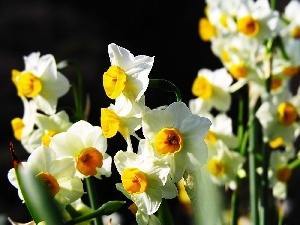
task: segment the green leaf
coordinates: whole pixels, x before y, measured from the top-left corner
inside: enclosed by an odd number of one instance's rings
[[[27,207],[33,219],[36,223],[44,221],[48,224],[53,224],[57,225],[64,224],[59,210],[55,201],[53,197],[38,178],[29,170],[25,168],[20,164],[15,167],[16,174],[20,189],[24,198]]]
[[[92,219],[96,217],[105,215],[109,215],[115,212],[121,208],[125,203],[125,201],[110,201],[104,204],[96,210],[89,214],[84,215],[73,219],[66,222],[65,225],[70,225],[75,224],[88,220]]]
[[[34,174],[32,171],[23,167],[22,164],[16,155],[14,151],[13,145],[14,144],[10,143],[10,150],[12,157],[13,165],[16,173],[16,177],[22,194],[27,207],[35,223],[40,223],[38,222],[44,221],[48,224],[63,225],[64,223],[59,210],[55,201],[53,197],[47,188],[43,184]]]

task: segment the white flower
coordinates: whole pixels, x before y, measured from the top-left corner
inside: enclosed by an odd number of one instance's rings
[[[103,133],[106,138],[110,138],[114,136],[119,132],[123,136],[127,143],[129,151],[133,151],[130,136],[134,134],[137,129],[141,128],[142,120],[141,119],[145,105],[145,100],[144,96],[137,102],[131,102],[127,100],[124,96],[120,96],[115,100],[115,105],[111,104],[108,108],[101,108],[101,125]]]
[[[237,10],[236,18],[237,20],[237,30],[240,34],[249,38],[253,38],[259,42],[259,43],[263,43],[263,41],[269,38],[274,37],[277,33],[279,17],[279,13],[277,11],[273,11],[270,7],[268,0],[259,0],[255,1],[243,1]]]
[[[239,169],[241,169],[244,162],[245,162],[245,158],[240,154],[237,152],[228,149],[228,148],[222,141],[218,141],[218,144],[219,148],[216,155],[215,155],[208,159],[208,161],[206,167],[209,172],[212,181],[220,185],[229,185],[229,186],[232,190],[236,189],[237,185],[236,182],[238,174]]]
[[[15,138],[20,141],[21,141],[27,138],[33,130],[36,119],[36,111],[37,111],[35,102],[31,100],[30,101],[26,98],[22,96],[21,99],[23,103],[24,111],[23,117],[21,118],[17,117],[12,120],[11,123],[14,133]]]
[[[193,84],[192,88],[192,92],[197,98],[189,101],[189,108],[191,109],[192,113],[198,115],[209,112],[213,107],[221,111],[227,111],[231,104],[231,96],[229,92],[229,88],[233,80],[231,76],[227,72],[225,68],[221,68],[214,71],[207,69],[202,69],[198,71],[198,74]]]
[[[292,158],[292,154],[289,152],[272,151],[271,153],[270,160],[270,166],[268,176],[269,174],[269,186],[272,188],[274,197],[281,199],[285,199],[287,192],[286,194],[287,189],[286,187],[287,183],[291,176],[292,172],[292,170],[288,167],[288,163],[291,158]]]
[[[70,87],[69,81],[61,73],[57,71],[56,63],[54,58],[51,54],[43,55],[41,58],[39,52],[35,52],[24,58],[25,64],[25,70],[21,72],[16,70],[12,70],[12,79],[17,88],[19,96],[23,96],[27,98],[32,98],[36,102],[37,108],[46,113],[47,114],[52,114],[56,112],[57,102],[58,98],[62,96],[67,93]]]
[[[69,157],[65,157],[57,158],[55,153],[52,149],[45,146],[40,146],[30,155],[27,161],[22,163],[22,164],[25,169],[30,169],[37,177],[41,178],[43,182],[47,185],[55,200],[59,203],[62,208],[80,198],[84,193],[82,180],[75,176],[75,170],[74,163],[73,159]],[[18,189],[19,196],[23,201],[23,197],[21,192],[16,178],[15,170],[14,168],[8,171],[8,178],[11,183]]]
[[[30,133],[22,138],[21,142],[24,148],[30,153],[31,153],[39,146],[43,144],[44,145],[48,147],[52,137],[56,134],[67,130],[72,124],[69,120],[69,118],[68,114],[64,111],[61,111],[57,113],[49,116],[49,115],[42,114],[38,113],[35,114],[35,121],[34,121],[37,128],[35,129]]]
[[[214,144],[219,140],[220,140],[231,149],[236,148],[238,147],[239,141],[238,143],[238,138],[233,134],[232,127],[232,121],[230,117],[229,117],[225,114],[219,114],[214,117],[211,114],[203,115],[203,116],[209,119],[212,123],[212,124],[205,139],[205,141],[208,145],[208,147],[210,142],[210,144]]]
[[[111,174],[111,164],[112,160],[110,156],[106,153],[107,147],[107,139],[103,135],[101,127],[92,125],[85,121],[81,120],[73,124],[66,132],[62,132],[53,136],[50,143],[50,147],[56,152],[58,156],[72,156],[76,163],[77,174],[80,178],[84,178],[90,176],[94,176],[101,180],[101,175],[109,177]]]
[[[125,196],[133,201],[139,210],[148,215],[154,214],[158,209],[164,196],[161,187],[168,184],[167,181],[170,170],[169,166],[167,162],[150,156],[145,157],[142,155],[137,155],[136,153],[119,151],[115,154],[114,160],[116,167],[118,171],[121,176],[122,183],[116,184],[117,189],[122,192]]]
[[[121,95],[123,95],[131,101],[138,101],[142,97],[148,86],[149,82],[148,76],[152,68],[154,60],[154,57],[151,57],[143,55],[135,56],[126,49],[121,47],[113,43],[108,45],[108,51],[110,59],[111,65],[109,69],[104,73],[103,78],[103,83],[104,89],[108,97],[112,99],[115,99]]]
[[[300,16],[299,12],[300,8],[300,4],[299,1],[295,0],[291,0],[286,6],[284,10],[283,15],[284,19],[288,21],[288,25],[284,26],[280,33],[281,35],[282,36],[287,39],[296,39],[300,38]]]
[[[282,145],[290,145],[295,139],[299,132],[299,126],[297,123],[297,119],[299,115],[299,99],[300,95],[298,93],[296,96],[292,97],[291,93],[287,90],[283,90],[281,93],[275,94],[262,103],[256,112],[256,116],[261,124],[263,129],[264,141],[270,143],[277,140],[277,144],[271,148],[276,148]]]
[[[156,109],[147,111],[144,116],[142,126],[144,136],[148,139],[153,146],[155,156],[163,159],[169,162],[171,167],[171,175],[174,182],[178,182],[182,177],[184,170],[192,171],[202,166],[207,159],[207,147],[204,141],[204,139],[211,123],[208,119],[192,114],[191,112],[185,104],[180,102],[173,103],[163,110]]]

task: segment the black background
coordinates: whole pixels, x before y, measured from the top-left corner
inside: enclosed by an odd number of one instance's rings
[[[23,160],[27,159],[27,154],[13,137],[10,122],[14,117],[23,117],[23,106],[11,81],[11,69],[24,70],[23,57],[38,50],[42,54],[53,54],[57,62],[67,59],[75,60],[81,68],[84,78],[84,88],[89,94],[92,102],[89,122],[95,125],[99,125],[100,107],[107,107],[111,102],[105,95],[102,85],[102,75],[110,65],[107,49],[107,44],[114,43],[128,49],[135,55],[142,55],[155,56],[154,65],[148,78],[158,78],[170,80],[182,91],[183,102],[188,103],[189,99],[194,98],[191,93],[191,85],[199,69],[204,68],[215,69],[221,67],[219,60],[212,54],[209,43],[202,42],[198,35],[198,19],[203,16],[204,1],[198,0],[128,0],[124,1],[120,0],[100,1],[93,0],[81,1],[59,1],[42,0],[22,1],[12,0],[0,2],[0,74],[1,78],[0,87],[1,110],[0,123],[0,214],[12,217],[15,221],[25,222],[30,220],[26,209],[17,196],[17,190],[7,181],[7,171],[12,167],[9,151],[9,142],[13,140],[17,154]],[[146,104],[152,107],[168,104],[176,100],[174,94],[154,89],[148,89],[146,93]],[[125,200],[121,194],[113,192],[115,180],[104,179],[99,187],[99,192],[103,200],[113,198]],[[117,151],[124,148],[126,143],[109,140],[109,151]],[[58,101],[60,105],[72,104],[72,97],[68,94]],[[71,81],[75,79],[74,70],[68,69],[63,72]],[[178,219],[183,219],[182,215],[177,215]],[[111,190],[109,195],[107,190]]]

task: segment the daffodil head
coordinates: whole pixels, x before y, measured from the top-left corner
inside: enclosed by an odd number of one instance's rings
[[[185,169],[190,170],[201,165],[206,161],[207,155],[207,147],[204,141],[204,139],[208,131],[210,124],[209,120],[192,114],[185,104],[177,102],[170,105],[165,109],[159,110],[151,110],[146,112],[143,118],[143,132],[146,137],[151,142],[156,156],[165,159],[171,163],[171,170],[175,177],[174,179],[178,181],[182,176]]]
[[[39,77],[36,76],[30,72],[22,72],[15,70],[13,70],[12,73],[12,80],[16,87],[18,92],[18,96],[23,96],[29,98],[33,98],[35,97],[41,92],[42,88],[42,83]]]
[[[68,156],[73,158],[75,162],[76,173],[80,178],[84,178],[90,176],[94,176],[101,180],[101,175],[110,176],[111,174],[111,164],[112,158],[106,153],[107,145],[107,140],[102,133],[102,129],[98,126],[93,126],[89,123],[85,121],[81,120],[73,124],[67,131],[59,133],[53,136],[50,143],[50,147],[60,156]]]
[[[126,74],[124,70],[121,68],[117,66],[113,65],[114,66],[110,66],[108,70],[104,73],[103,78],[103,83],[104,89],[106,93],[109,98],[113,99],[117,98],[121,94],[125,87],[126,78]]]
[[[137,154],[133,152],[125,151],[120,151],[115,154],[114,160],[116,167],[118,171],[121,176],[122,183],[116,185],[117,189],[123,193],[126,197],[132,200],[137,208],[135,208],[134,213],[140,210],[147,213],[148,215],[152,214],[156,212],[162,199],[163,195],[162,189],[163,187],[168,188],[170,184],[167,184],[168,177],[170,170],[169,164],[165,161],[157,158],[153,156],[141,154]]]
[[[108,97],[112,99],[115,99],[123,94],[127,98],[132,101],[138,101],[142,97],[148,86],[149,82],[148,76],[152,68],[152,66],[155,58],[142,55],[135,56],[126,49],[113,43],[108,45],[108,51],[110,59],[111,65],[108,70],[104,73],[103,78],[103,83],[104,89]]]

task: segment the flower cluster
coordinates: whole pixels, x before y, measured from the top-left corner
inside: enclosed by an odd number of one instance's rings
[[[30,155],[27,161],[21,163],[23,168],[29,170],[45,184],[50,191],[51,195],[59,205],[60,210],[64,216],[71,206],[74,208],[85,192],[83,182],[88,181],[91,176],[100,179],[111,176],[112,172],[111,168],[113,162],[120,176],[121,183],[116,184],[116,188],[134,203],[130,208],[135,213],[138,224],[161,224],[155,214],[159,208],[163,199],[172,199],[178,195],[177,184],[183,177],[200,168],[206,161],[208,156],[206,144],[204,140],[211,124],[209,119],[193,114],[187,106],[179,100],[167,106],[159,106],[153,109],[147,108],[145,93],[150,85],[156,86],[148,77],[154,62],[154,57],[142,55],[135,56],[126,49],[113,43],[108,45],[108,52],[111,65],[103,75],[103,86],[107,97],[114,101],[106,108],[101,108],[99,118],[99,126],[92,125],[84,118],[78,118],[74,122],[66,111],[57,111],[57,100],[68,92],[71,85],[66,77],[60,72],[52,55],[45,55],[40,57],[40,53],[33,53],[24,58],[26,68],[22,71],[12,70],[12,80],[24,105],[24,114],[22,118],[16,118],[12,120],[12,126],[16,139],[20,141]],[[107,139],[115,136],[119,132],[127,143],[127,149],[118,151],[112,149],[108,150]],[[19,197],[24,200],[16,169],[9,170],[8,177],[10,182],[19,189]],[[130,140],[135,137],[139,142],[138,146],[134,146]],[[63,218],[70,221],[73,214]],[[82,112],[75,115],[83,115]]]
[[[286,187],[294,168],[299,165],[299,156],[298,151],[295,147],[295,141],[299,137],[300,89],[293,92],[291,84],[300,70],[300,17],[299,13],[300,7],[299,1],[291,0],[281,12],[275,9],[276,1],[258,0],[243,0],[216,1],[206,0],[205,17],[199,19],[199,35],[203,41],[210,42],[212,51],[219,59],[223,67],[213,71],[206,68],[200,69],[192,87],[192,93],[196,98],[190,100],[189,106],[193,114],[205,116],[212,121],[212,125],[205,140],[209,149],[208,160],[206,168],[213,182],[228,187],[234,191],[238,190],[238,181],[246,177],[249,178],[250,186],[264,190],[271,188],[276,199],[283,200],[287,197]],[[268,207],[263,193],[260,197],[262,202],[262,207]],[[254,225],[258,221],[253,212],[251,212]],[[232,121],[228,115],[234,115],[237,119]],[[251,170],[254,171],[254,180],[250,176]],[[260,176],[257,183],[253,183],[257,176]],[[246,161],[250,163],[248,168],[244,165]],[[251,202],[251,204],[258,206],[257,202]]]

